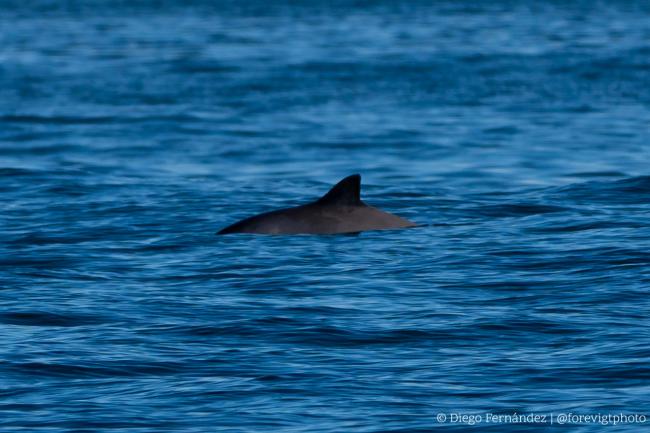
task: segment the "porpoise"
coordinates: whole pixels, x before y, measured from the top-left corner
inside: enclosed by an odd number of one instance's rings
[[[272,234],[336,234],[355,233],[371,230],[381,230],[414,227],[416,224],[398,216],[382,211],[363,202],[360,197],[360,189],[361,177],[358,173],[345,178],[339,182],[328,192],[318,200],[304,205],[262,213],[239,221],[219,231],[218,235],[237,233]]]

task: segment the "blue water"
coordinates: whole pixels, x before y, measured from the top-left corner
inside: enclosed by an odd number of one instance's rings
[[[428,432],[442,427],[437,413],[650,414],[650,4],[646,2],[411,1],[261,2],[100,1],[68,2],[0,0],[0,432]],[[248,215],[315,199],[345,175],[361,172],[364,201],[424,225],[411,230],[368,232],[355,236],[214,236],[218,229]],[[562,425],[444,423],[444,431],[487,431],[638,432],[647,429],[646,425],[581,422]]]

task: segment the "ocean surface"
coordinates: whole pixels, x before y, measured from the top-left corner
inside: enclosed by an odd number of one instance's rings
[[[183,432],[378,433],[491,431],[496,432],[642,432],[650,427],[650,3],[643,1],[407,1],[0,1],[0,432]],[[323,195],[338,179],[360,172],[364,201],[423,225],[415,229],[366,232],[353,236],[214,236],[218,229],[258,212],[304,203]],[[560,415],[647,415],[646,421],[617,423],[571,418],[562,424]],[[541,414],[545,422],[487,421],[488,414]]]

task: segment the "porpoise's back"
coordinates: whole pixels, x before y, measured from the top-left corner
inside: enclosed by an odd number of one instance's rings
[[[367,205],[360,200],[360,174],[347,177],[339,182],[325,195],[315,202],[300,206],[268,212],[244,219],[221,230],[216,234],[245,233],[272,234],[327,234],[352,233],[370,230],[380,230],[412,227],[416,224],[400,217]]]

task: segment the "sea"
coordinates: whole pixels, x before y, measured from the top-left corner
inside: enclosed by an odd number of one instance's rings
[[[214,0],[0,0],[0,432],[132,432],[422,433],[429,432],[641,432],[650,430],[650,7],[647,1]],[[353,235],[214,235],[220,229],[246,216],[316,200],[344,176],[361,174],[363,201],[418,223],[415,229],[365,232]]]

